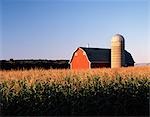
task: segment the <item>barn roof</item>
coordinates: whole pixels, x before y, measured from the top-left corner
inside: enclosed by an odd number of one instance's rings
[[[110,51],[111,53],[110,49],[98,48],[93,48],[79,47],[85,51],[90,62],[97,63],[110,63],[111,59],[110,55],[111,57],[111,55]]]
[[[135,63],[135,61],[133,59],[131,54],[125,50],[124,52],[125,54],[125,62],[126,64]]]
[[[88,58],[91,63],[110,63],[111,61],[111,49],[103,48],[93,48],[79,47],[82,49],[86,52]],[[127,64],[134,63],[134,61],[130,53],[125,50],[124,52],[125,54],[125,63]]]

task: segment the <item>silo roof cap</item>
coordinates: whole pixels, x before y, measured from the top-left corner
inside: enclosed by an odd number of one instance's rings
[[[112,40],[110,41],[115,42],[124,42],[124,37],[123,36],[119,34],[115,34],[112,38]]]

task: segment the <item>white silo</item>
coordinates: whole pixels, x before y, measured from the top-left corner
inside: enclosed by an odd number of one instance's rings
[[[111,42],[111,68],[118,68],[124,66],[125,62],[124,52],[125,46],[125,41],[123,36],[119,34],[117,34],[113,36]]]

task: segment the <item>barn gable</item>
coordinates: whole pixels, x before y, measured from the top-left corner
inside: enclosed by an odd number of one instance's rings
[[[73,54],[73,55],[70,61],[70,65],[71,69],[84,69],[91,68],[90,65],[91,63],[88,58],[86,53],[82,48],[78,48]]]

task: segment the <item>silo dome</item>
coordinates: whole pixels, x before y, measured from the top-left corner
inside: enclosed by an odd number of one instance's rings
[[[114,68],[118,68],[122,66],[124,66],[125,62],[124,52],[125,46],[124,41],[125,43],[124,38],[122,35],[118,34],[117,34],[113,36],[111,42],[111,67]]]
[[[113,36],[111,41],[113,42],[117,42],[115,41],[120,42],[124,42],[124,37],[122,35],[118,34],[117,34]]]

